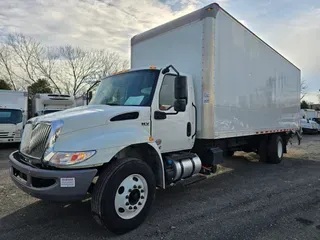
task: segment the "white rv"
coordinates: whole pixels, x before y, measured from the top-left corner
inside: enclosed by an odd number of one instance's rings
[[[88,192],[92,194],[91,207],[94,219],[114,233],[125,233],[137,227],[144,221],[154,201],[157,187],[163,189],[181,180],[203,174],[212,174],[223,160],[223,154],[231,156],[236,151],[257,152],[262,162],[276,164],[281,162],[289,140],[300,128],[300,70],[215,3],[204,8],[131,38],[131,63],[132,69],[109,76],[103,79],[88,106],[79,107],[31,119],[26,125],[20,149],[10,155],[11,177],[15,184],[29,194],[38,198],[60,201],[83,199]]]
[[[28,96],[27,92],[22,91],[0,90],[0,143],[7,143],[20,142],[23,129],[25,123],[27,119]]]
[[[45,115],[51,113],[68,109],[74,107],[74,97],[69,95],[61,94],[41,94],[37,93],[34,97],[32,101],[32,116],[36,116]]]

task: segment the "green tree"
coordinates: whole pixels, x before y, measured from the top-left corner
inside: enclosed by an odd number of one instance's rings
[[[301,109],[308,109],[309,107],[308,103],[304,100],[301,102]]]
[[[0,89],[9,90],[11,90],[11,85],[4,80],[0,79]]]
[[[38,79],[37,81],[29,86],[28,87],[28,94],[31,99],[36,93],[52,93],[52,91],[51,87],[49,83],[46,79]]]

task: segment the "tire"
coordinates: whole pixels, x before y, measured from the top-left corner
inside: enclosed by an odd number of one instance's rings
[[[272,135],[269,140],[268,147],[268,158],[267,162],[269,163],[276,164],[280,163],[282,160],[284,150],[283,146],[283,142],[282,138],[278,135]]]
[[[233,156],[235,152],[231,150],[228,150],[224,152],[224,156],[227,157],[232,157]]]
[[[123,234],[137,228],[145,219],[154,200],[156,191],[156,184],[155,177],[151,169],[147,163],[139,159],[133,158],[124,158],[116,160],[104,169],[100,175],[92,195],[91,210],[96,221],[101,225],[105,227],[110,231],[116,234]]]

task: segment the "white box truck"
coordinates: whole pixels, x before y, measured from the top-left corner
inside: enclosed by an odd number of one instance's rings
[[[74,100],[74,105],[72,106],[76,107],[81,106],[86,106],[87,104],[87,98],[84,94],[84,96],[75,97]]]
[[[38,116],[56,112],[71,108],[74,106],[74,97],[66,94],[56,94],[48,93],[50,94],[40,93],[36,93],[32,100],[32,115],[34,116]]]
[[[216,166],[223,161],[223,153],[230,156],[236,151],[257,152],[262,161],[269,163],[280,163],[289,139],[300,128],[300,70],[250,31],[216,4],[211,5],[131,38],[131,70],[112,75],[103,79],[88,106],[75,108],[49,115],[31,119],[26,126],[20,150],[10,154],[11,176],[16,185],[26,192],[38,198],[54,200],[67,200],[82,199],[88,192],[92,194],[91,206],[93,215],[97,222],[116,233],[123,233],[138,227],[145,219],[155,197],[156,187],[164,188],[181,180],[195,176],[200,173],[207,174],[216,170]]]
[[[0,143],[16,143],[21,141],[21,137],[24,125],[26,123],[28,110],[27,112],[28,102],[28,96],[27,92],[22,91],[0,90]]]

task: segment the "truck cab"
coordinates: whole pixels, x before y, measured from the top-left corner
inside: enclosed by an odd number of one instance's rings
[[[5,108],[0,108],[0,143],[9,143],[20,142],[21,140],[22,131],[24,124],[24,115],[21,109],[16,109],[10,108],[9,106]]]
[[[28,96],[26,92],[22,91],[0,90],[0,143],[17,143],[21,141],[21,139],[23,128],[27,120],[27,98]]]
[[[176,72],[162,72],[158,69],[152,67],[148,69],[127,71],[107,78],[102,81],[96,93],[90,103],[89,106],[100,105],[106,105],[121,109],[121,107],[135,107],[137,110],[136,114],[127,115],[123,116],[128,119],[136,117],[138,126],[150,136],[156,140],[159,148],[162,153],[183,150],[192,148],[194,143],[195,125],[194,102],[193,83],[191,77],[183,76],[186,82],[186,92],[183,98],[186,102],[183,111],[179,110],[179,115],[174,105],[177,100],[174,92],[175,80],[178,76]],[[175,134],[171,134],[174,128]],[[120,122],[122,117],[118,117]],[[141,118],[137,116],[145,116]]]

